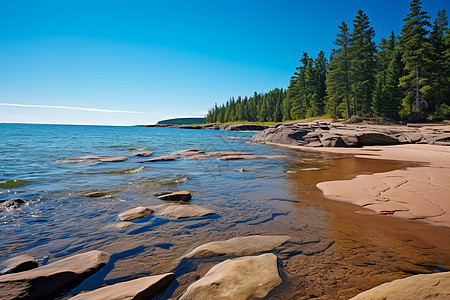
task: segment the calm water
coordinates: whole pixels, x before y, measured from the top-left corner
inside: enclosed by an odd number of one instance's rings
[[[280,259],[280,268],[283,284],[268,295],[270,299],[346,298],[379,283],[415,273],[439,271],[448,268],[449,249],[448,240],[432,236],[450,236],[449,231],[383,217],[357,215],[355,206],[324,200],[314,187],[318,181],[344,178],[374,170],[385,171],[406,167],[404,163],[372,163],[367,160],[295,152],[251,143],[253,133],[135,127],[0,124],[0,181],[25,180],[26,184],[12,188],[0,188],[0,199],[21,198],[27,200],[27,204],[18,209],[0,212],[0,260],[19,254],[30,254],[44,264],[75,254],[93,250],[101,250],[112,254],[109,264],[64,297],[105,285],[149,275],[173,271],[178,278],[160,298],[164,299],[179,295],[186,287],[223,258],[179,262],[180,256],[205,242],[252,234],[288,234],[293,240],[274,251]],[[177,221],[151,216],[134,222],[134,226],[124,230],[104,229],[106,225],[116,222],[119,213],[142,204],[161,203],[151,194],[166,190],[190,190],[193,195],[192,203],[215,210],[217,214],[202,218]],[[154,156],[167,155],[175,150],[197,148],[208,152],[221,150],[242,151],[262,155],[284,155],[285,159],[265,159],[230,161],[219,161],[215,159],[136,163],[146,159],[131,156],[130,149],[143,149],[155,152]],[[61,159],[95,154],[128,156],[125,162],[95,164],[71,164],[56,162]],[[98,198],[83,198],[82,193],[99,190],[109,192],[109,196]],[[313,166],[321,171],[303,171]],[[242,168],[248,172],[233,171]],[[424,232],[425,238],[416,232]]]

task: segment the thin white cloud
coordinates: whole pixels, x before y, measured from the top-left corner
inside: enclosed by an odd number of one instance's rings
[[[85,111],[96,112],[117,113],[121,113],[136,114],[143,113],[141,112],[131,111],[111,110],[104,109],[90,108],[77,107],[63,106],[42,105],[19,104],[9,103],[8,103],[0,103],[0,105],[5,106],[23,107],[44,108],[62,109],[73,110]]]

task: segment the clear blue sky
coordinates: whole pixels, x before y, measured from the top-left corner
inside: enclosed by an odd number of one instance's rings
[[[58,123],[63,124],[115,124],[119,125],[150,124],[164,118],[188,116],[203,116],[215,102],[222,103],[232,96],[250,95],[255,91],[264,92],[276,87],[287,87],[303,50],[314,56],[323,49],[328,57],[339,25],[343,20],[350,25],[360,7],[368,15],[376,33],[376,41],[389,35],[391,30],[399,33],[409,9],[409,0],[350,1],[322,1],[280,0],[276,1],[214,0],[150,0],[144,1],[120,0],[62,0],[47,1],[0,0],[0,122]],[[422,0],[423,6],[433,20],[438,10],[444,8],[449,11],[449,0]]]

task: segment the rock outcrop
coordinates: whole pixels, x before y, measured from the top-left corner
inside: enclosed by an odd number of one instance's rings
[[[151,299],[154,295],[163,290],[175,279],[173,272],[161,275],[144,277],[103,287],[96,290],[80,294],[70,299],[73,300],[130,300]]]
[[[358,125],[333,124],[316,122],[310,123],[288,123],[279,125],[273,128],[267,129],[254,135],[252,139],[254,142],[280,144],[313,147],[356,147],[378,145],[390,145],[411,143],[415,143],[443,145],[450,145],[450,131],[440,128],[425,127],[421,128],[417,128],[401,126]]]
[[[92,163],[111,162],[121,162],[127,160],[127,157],[123,156],[119,156],[99,155],[87,155],[89,156],[77,157],[73,157],[60,160],[57,160],[57,162],[66,163]]]
[[[38,263],[36,261],[32,256],[26,255],[19,255],[19,256],[11,258],[7,260],[0,264],[0,274],[8,274],[21,272],[33,269],[38,267]]]
[[[381,285],[359,294],[350,300],[365,300],[384,299],[388,300],[401,299],[450,299],[450,272],[442,272],[444,273],[424,274],[416,275],[409,277],[392,281]]]
[[[0,299],[50,299],[56,294],[74,287],[88,277],[96,272],[108,263],[110,255],[104,252],[98,251],[91,251],[86,253],[75,255],[41,267],[23,272],[5,275],[0,276]]]
[[[154,215],[176,219],[195,218],[206,216],[212,214],[217,213],[213,210],[190,204],[175,204],[169,203],[171,204],[164,204],[149,206],[154,211]]]
[[[190,299],[201,300],[220,299],[241,300],[259,298],[263,298],[275,287],[281,283],[281,279],[278,273],[277,264],[277,257],[273,254],[269,253],[258,256],[248,256],[227,260],[212,267],[205,276],[188,287],[187,289],[179,299],[184,300]]]
[[[185,256],[187,258],[202,258],[218,256],[241,256],[254,254],[256,253],[269,251],[274,249],[286,242],[289,238],[289,236],[269,236],[253,235],[255,236],[239,237],[224,241],[218,241],[207,243],[196,248]]]
[[[153,155],[154,153],[150,151],[132,151],[132,153],[134,156],[141,157],[148,157]]]
[[[122,221],[128,221],[140,219],[148,216],[153,213],[152,209],[148,207],[139,206],[119,214],[119,219]]]

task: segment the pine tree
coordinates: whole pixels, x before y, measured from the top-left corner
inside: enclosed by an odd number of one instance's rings
[[[328,97],[326,107],[326,111],[332,118],[342,117],[342,109],[344,108],[346,117],[351,117],[350,106],[350,82],[349,78],[350,64],[350,59],[348,50],[350,39],[350,35],[349,30],[345,22],[338,26],[340,30],[335,41],[333,42],[338,48],[333,50],[330,58],[329,69],[327,76],[327,91]]]
[[[399,86],[400,80],[403,74],[404,65],[402,61],[402,57],[399,50],[394,50],[392,57],[387,70],[386,80],[386,84],[383,89],[382,96],[389,100],[385,102],[382,108],[383,116],[396,119],[398,116],[402,106],[403,91],[401,87]]]
[[[406,96],[403,100],[404,113],[409,115],[416,111],[421,118],[423,115],[423,111],[428,105],[423,96],[429,88],[427,84],[427,77],[425,73],[426,65],[426,53],[428,46],[428,41],[427,36],[428,32],[427,27],[430,26],[428,14],[422,11],[420,0],[412,0],[410,4],[410,12],[404,20],[405,23],[402,29],[399,41],[399,49],[402,55],[402,61],[404,65],[405,74],[400,79],[400,85],[406,91]]]
[[[293,90],[290,96],[291,106],[291,110],[290,114],[293,119],[301,119],[305,117],[306,111],[309,105],[309,91],[307,85],[307,72],[311,67],[311,60],[306,52],[303,52],[303,55],[300,61],[301,61],[302,65],[298,67],[297,77],[294,85]]]
[[[448,44],[446,44],[446,32],[448,36],[448,22],[445,9],[439,11],[433,25],[429,38],[430,46],[428,54],[428,72],[430,76],[430,82],[429,80],[430,89],[427,93],[427,99],[430,104],[430,108],[433,110],[437,109],[444,101],[445,97],[444,95],[448,94],[450,83],[449,81],[450,77],[450,57],[448,51]]]
[[[370,25],[369,17],[360,9],[356,17],[353,22],[353,33],[352,31],[349,51],[351,56],[351,75],[353,98],[353,113],[357,114],[360,109],[363,114],[369,114],[372,101],[372,97],[375,85],[375,78],[376,70],[375,59],[376,49],[375,44],[372,40],[375,34],[373,29]]]

